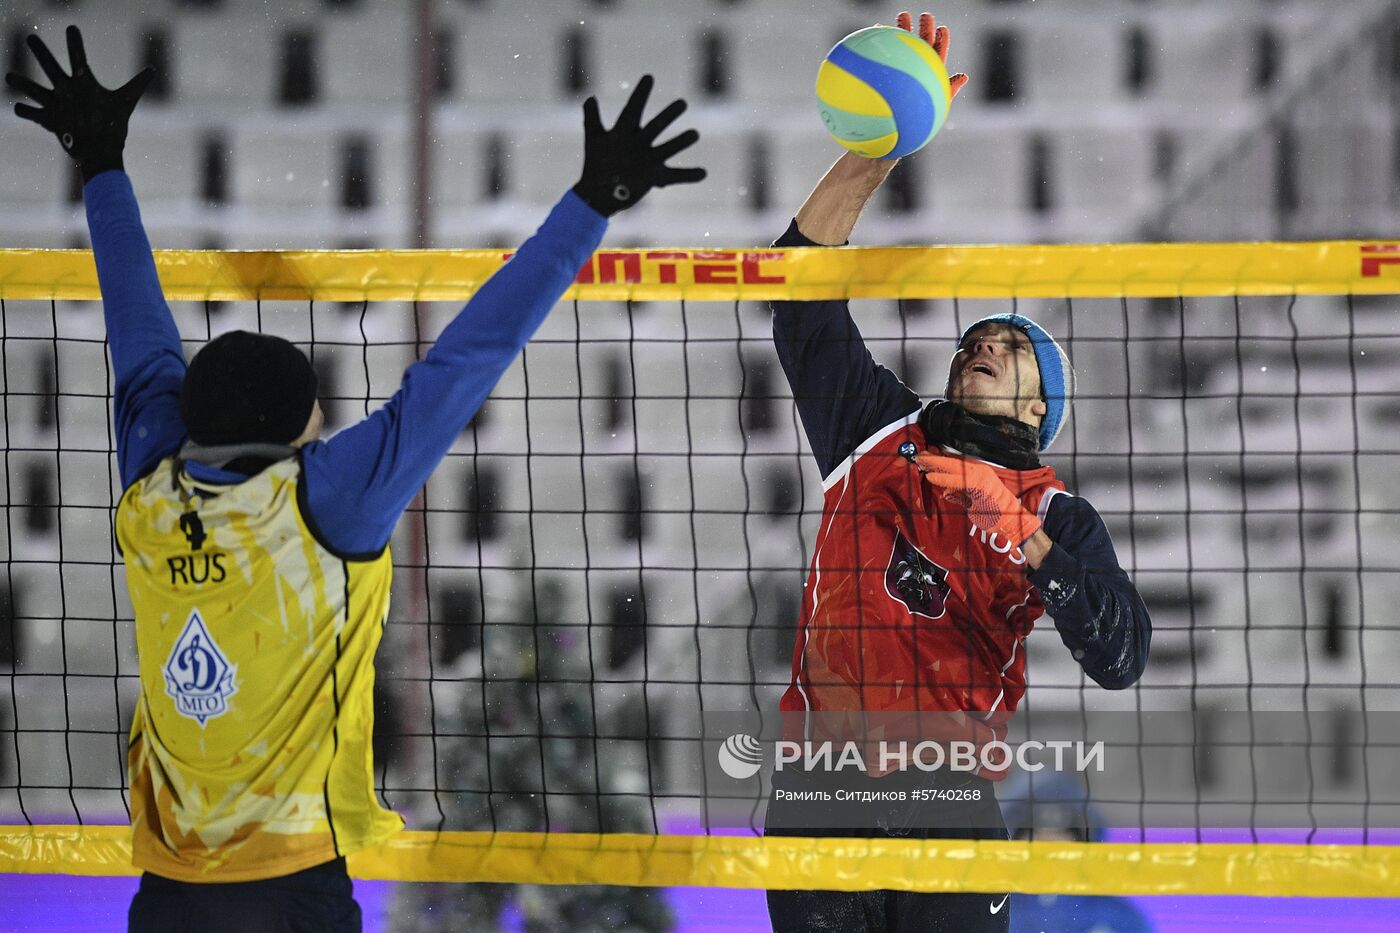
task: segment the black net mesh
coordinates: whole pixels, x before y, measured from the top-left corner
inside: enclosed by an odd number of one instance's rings
[[[709,788],[699,760],[706,711],[773,711],[789,676],[795,626],[820,510],[820,482],[773,348],[767,307],[754,303],[659,302],[561,304],[470,425],[402,521],[394,539],[396,591],[378,665],[376,764],[380,794],[417,828],[682,833],[705,831]],[[1103,516],[1155,620],[1151,664],[1136,690],[1104,692],[1084,677],[1046,618],[1027,641],[1030,707],[1063,712],[1269,710],[1335,714],[1304,719],[1304,741],[1318,752],[1295,777],[1309,806],[1340,786],[1378,806],[1391,804],[1392,774],[1371,764],[1367,713],[1396,708],[1390,665],[1400,641],[1390,608],[1400,599],[1395,527],[1400,330],[1387,298],[1288,297],[1023,300],[1014,305],[1060,337],[1079,376],[1072,418],[1047,462]],[[0,607],[0,824],[124,821],[124,754],[137,683],[131,613],[111,529],[119,488],[111,445],[110,372],[95,303],[4,302],[0,380],[5,404],[5,556]],[[242,302],[175,305],[188,351],[227,328],[258,328],[302,343],[320,374],[329,431],[350,423],[390,397],[405,366],[458,308],[448,304]],[[957,333],[1005,301],[859,301],[855,313],[873,354],[925,398],[939,395]],[[1254,839],[1263,774],[1198,761],[1189,778],[1196,801],[1230,790],[1241,830]]]

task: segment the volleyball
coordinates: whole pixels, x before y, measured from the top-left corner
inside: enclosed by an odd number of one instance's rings
[[[946,120],[952,97],[946,66],[930,45],[915,34],[896,27],[872,26],[847,35],[830,50],[819,68],[816,84],[820,115],[828,131],[843,147],[871,159],[895,159],[912,154],[930,141]]]

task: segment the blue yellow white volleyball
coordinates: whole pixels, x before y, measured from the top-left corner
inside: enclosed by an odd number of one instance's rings
[[[946,66],[934,50],[915,34],[895,27],[875,26],[855,31],[836,44],[826,56],[817,74],[816,89],[821,117],[829,132],[842,146],[870,159],[894,159],[909,155],[928,143],[946,121],[952,97]]]

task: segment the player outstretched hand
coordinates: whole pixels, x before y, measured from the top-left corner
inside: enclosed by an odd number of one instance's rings
[[[962,505],[973,523],[988,533],[997,532],[1019,547],[1041,527],[1041,521],[1024,507],[990,467],[971,459],[936,454],[924,450],[913,455],[911,459],[926,481],[943,491],[943,499]]]
[[[36,35],[27,36],[28,45],[53,87],[49,89],[22,75],[7,72],[5,83],[32,99],[38,106],[22,103],[16,104],[14,110],[17,116],[33,121],[56,135],[64,149],[78,162],[85,182],[104,170],[123,169],[122,155],[131,114],[154,74],[153,68],[146,68],[117,90],[110,90],[99,84],[89,69],[79,28],[70,25],[66,32],[71,74],[65,73],[43,41]]]
[[[602,125],[597,97],[589,97],[584,104],[585,154],[582,176],[573,189],[584,201],[604,216],[610,216],[635,204],[653,187],[698,182],[706,176],[705,169],[696,167],[684,168],[666,166],[666,161],[698,140],[699,136],[695,129],[688,130],[659,145],[654,144],[659,135],[683,113],[687,106],[684,100],[678,98],[643,126],[641,120],[653,83],[651,74],[641,78],[613,127],[609,130]]]
[[[931,13],[923,12],[919,18],[918,34],[922,40],[930,45],[946,66],[949,48],[950,34],[948,27],[935,25],[935,18]],[[964,72],[949,75],[950,95],[955,98],[959,90],[968,82],[968,77]],[[896,27],[909,32],[914,32],[911,14],[907,12],[900,12],[896,18]]]

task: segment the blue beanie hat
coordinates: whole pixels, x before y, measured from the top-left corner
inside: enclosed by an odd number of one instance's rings
[[[1006,312],[985,317],[973,323],[963,332],[960,343],[977,327],[989,324],[1006,324],[1022,330],[1030,339],[1039,369],[1042,394],[1047,410],[1039,430],[1039,450],[1043,452],[1049,448],[1060,432],[1068,416],[1068,399],[1072,389],[1073,372],[1065,353],[1049,333],[1030,318],[1011,312]]]

